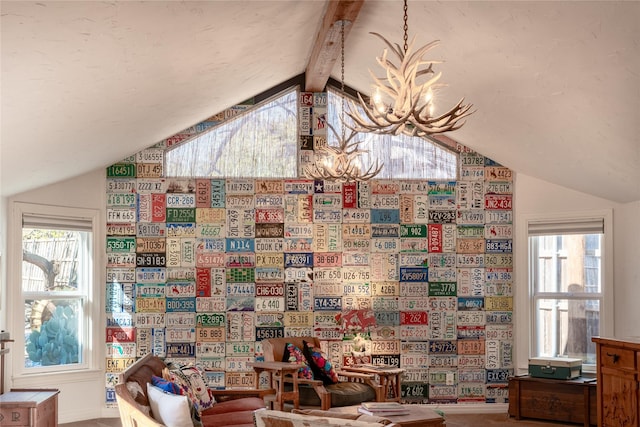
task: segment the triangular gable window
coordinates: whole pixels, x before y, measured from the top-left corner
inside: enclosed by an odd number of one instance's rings
[[[458,154],[446,149],[438,143],[426,138],[414,137],[403,135],[384,135],[368,133],[359,133],[354,140],[360,142],[360,149],[368,151],[361,156],[362,166],[365,170],[377,160],[385,165],[375,179],[440,179],[455,180],[457,176],[457,166]],[[342,99],[344,95],[339,91],[330,87],[328,91],[328,115],[327,119],[340,137],[342,130],[341,118],[342,114]],[[337,139],[329,129],[328,134],[328,145],[337,145]],[[345,119],[347,123],[351,120],[345,114]],[[349,136],[349,129],[345,134]]]
[[[295,178],[297,174],[297,87],[291,89],[248,109],[236,116],[225,121],[193,139],[185,142],[167,151],[166,156],[167,177],[221,177]]]
[[[212,127],[202,134],[168,149],[166,153],[166,176],[176,177],[249,178],[298,178],[298,87],[292,87]],[[458,154],[427,138],[361,133],[355,138],[361,143],[360,148],[369,151],[361,157],[362,166],[366,168],[377,160],[385,165],[376,179],[437,179],[456,180]],[[340,136],[342,131],[342,92],[329,86],[327,120]],[[328,131],[328,141],[329,145],[337,145],[336,135]]]

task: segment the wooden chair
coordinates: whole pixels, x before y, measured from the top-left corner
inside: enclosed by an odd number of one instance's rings
[[[332,407],[357,405],[363,401],[384,401],[384,392],[379,384],[374,380],[374,375],[335,370],[341,380],[336,384],[324,385],[321,380],[309,380],[302,378],[297,378],[300,392],[300,405],[304,407],[319,406],[323,410],[327,410]],[[286,337],[262,340],[262,344],[265,361],[282,361],[286,344],[290,343],[303,350],[305,341],[315,347],[320,349],[320,341],[315,337]]]

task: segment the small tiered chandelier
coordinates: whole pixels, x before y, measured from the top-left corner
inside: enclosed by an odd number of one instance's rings
[[[361,164],[361,156],[368,151],[359,149],[360,142],[352,140],[359,132],[351,127],[349,137],[346,136],[346,127],[345,118],[346,104],[344,92],[344,34],[345,20],[335,21],[334,25],[341,25],[341,97],[342,101],[341,114],[342,130],[340,136],[331,124],[327,123],[329,129],[334,135],[338,141],[338,146],[331,146],[327,144],[314,150],[314,162],[304,168],[303,172],[307,178],[344,182],[366,181],[374,177],[381,171],[383,164],[377,161],[364,171]]]
[[[374,84],[374,90],[369,102],[365,102],[362,96],[358,94],[359,102],[350,100],[348,115],[356,124],[351,128],[360,132],[368,132],[382,134],[405,134],[411,136],[428,136],[458,129],[465,123],[460,120],[473,113],[471,104],[463,104],[464,98],[444,114],[434,116],[434,90],[444,85],[437,83],[442,74],[433,72],[433,64],[442,62],[424,60],[423,56],[440,42],[434,41],[414,51],[415,36],[408,45],[408,11],[407,0],[404,0],[404,47],[392,44],[378,33],[370,33],[380,38],[397,57],[401,64],[397,66],[387,58],[388,49],[384,50],[382,56],[375,59],[386,72],[386,77],[377,77],[370,71]],[[426,79],[422,84],[417,81]]]

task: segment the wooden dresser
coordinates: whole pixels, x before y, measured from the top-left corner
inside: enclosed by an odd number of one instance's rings
[[[640,392],[639,388],[640,372],[640,337],[625,339],[595,337],[591,340],[596,343],[597,366],[598,427],[640,427],[640,418],[638,413],[640,406]]]
[[[14,390],[0,395],[0,426],[5,427],[58,427],[58,408],[57,404],[58,390],[49,389],[43,390],[34,389]]]

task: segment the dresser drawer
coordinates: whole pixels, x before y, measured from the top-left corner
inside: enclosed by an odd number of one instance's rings
[[[602,367],[607,367],[611,368],[635,370],[636,366],[636,352],[632,350],[606,346],[601,346],[600,351],[599,360]]]
[[[4,404],[0,409],[0,426],[5,427],[30,426],[30,414],[31,410],[27,407],[11,407],[11,404]]]

